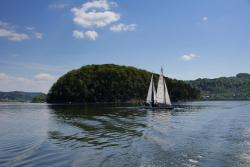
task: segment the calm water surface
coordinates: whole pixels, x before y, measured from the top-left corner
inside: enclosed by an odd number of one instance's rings
[[[0,104],[0,166],[76,166],[93,167],[97,166],[110,167],[117,167],[128,166],[128,167],[175,166],[250,166],[250,101],[231,101],[221,102],[197,102],[181,103],[178,108],[171,111],[159,111],[141,110],[133,107],[125,106],[70,106],[38,104]]]

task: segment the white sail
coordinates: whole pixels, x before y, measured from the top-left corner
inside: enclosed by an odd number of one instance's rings
[[[154,102],[155,104],[156,100],[156,92],[153,79],[153,75],[152,75],[150,83],[147,97],[146,102],[149,103]]]
[[[171,105],[171,101],[169,96],[168,89],[166,83],[164,78],[164,80],[165,94],[165,104],[170,105]]]
[[[156,101],[159,104],[164,104],[171,105],[171,102],[169,96],[167,87],[165,81],[163,74],[163,70],[161,68],[161,73],[159,79],[157,88]]]
[[[164,104],[165,103],[164,90],[164,84],[163,77],[164,76],[160,75],[157,88],[156,100],[158,104],[159,103]]]
[[[152,98],[153,88],[152,90],[153,86],[153,75],[152,75],[150,83],[147,97],[146,101],[147,103],[151,103],[152,102]]]

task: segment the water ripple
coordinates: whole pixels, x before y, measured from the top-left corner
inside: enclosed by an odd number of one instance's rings
[[[157,166],[157,167],[166,166],[249,166],[250,162],[250,102],[189,102],[177,104],[177,109],[170,111],[161,111],[141,110],[134,107],[91,106],[37,105],[24,105],[20,104],[0,106],[0,166],[79,166],[94,167],[99,166],[108,167],[123,166],[140,167]]]

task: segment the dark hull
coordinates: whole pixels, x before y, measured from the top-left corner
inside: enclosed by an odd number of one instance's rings
[[[155,110],[160,109],[172,109],[175,107],[171,106],[153,106],[155,107],[149,106],[141,106],[141,108],[146,109],[154,109],[152,110],[157,109]]]

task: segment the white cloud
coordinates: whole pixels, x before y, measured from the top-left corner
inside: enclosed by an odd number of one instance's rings
[[[53,76],[47,73],[40,73],[36,75],[35,74],[35,79],[41,81],[54,81],[56,78]]]
[[[92,0],[94,1],[84,3],[83,5],[82,3],[82,9],[86,11],[92,9],[101,9],[108,10],[110,9],[110,5],[107,0]]]
[[[74,30],[72,34],[72,36],[78,39],[83,39],[84,37],[84,32],[76,30]]]
[[[36,71],[36,72],[43,71],[57,73],[64,73],[72,69],[74,67],[68,66],[60,66],[54,65],[42,64],[30,62],[18,62],[2,61],[0,59],[0,66],[5,67],[17,69],[17,70],[22,69],[22,70],[25,69]]]
[[[8,75],[4,73],[0,73],[0,81],[3,80],[7,80],[8,79]]]
[[[31,31],[35,29],[35,27],[31,27],[33,26],[29,27],[26,27],[26,31],[27,30]]]
[[[27,34],[23,33],[18,33],[13,30],[2,27],[0,27],[0,37],[4,38],[8,38],[6,39],[13,41],[18,42],[29,39],[29,36]]]
[[[110,27],[110,30],[114,32],[120,32],[125,31],[123,32],[130,31],[135,31],[136,30],[136,26],[138,25],[134,24],[128,24],[128,25],[120,23],[121,24],[114,25]]]
[[[49,8],[54,9],[63,9],[69,6],[69,4],[65,4],[63,3],[61,4],[51,4],[50,3]]]
[[[208,17],[206,16],[205,16],[201,19],[206,22],[207,20],[208,22]]]
[[[86,31],[85,34],[86,38],[91,39],[89,40],[94,40],[98,37],[98,33],[95,31]]]
[[[34,32],[34,34],[35,38],[40,39],[44,38],[43,37],[43,33],[38,32]]]
[[[42,39],[43,37],[43,33],[39,32],[34,32],[35,28],[36,27],[29,26],[31,27],[25,27],[21,28],[22,29],[26,32],[25,33],[19,32],[17,32],[16,28],[20,29],[20,28],[19,26],[15,26],[11,24],[1,21],[0,22],[0,38],[4,38],[9,40],[12,41],[18,42],[30,39]]]
[[[107,0],[92,0],[94,1],[87,2],[81,5],[81,7],[77,8],[72,8],[71,11],[73,12],[74,16],[73,20],[76,24],[81,26],[85,28],[94,28],[103,27],[108,25],[119,20],[120,18],[120,14],[110,10],[110,6],[114,6],[114,3],[110,4]]]
[[[72,34],[72,36],[78,39],[83,39],[96,40],[97,36],[98,38],[98,33],[95,31],[89,31],[83,32],[78,30],[74,30]]]
[[[198,56],[192,53],[189,54],[186,54],[182,56],[181,57],[182,60],[185,61],[190,61],[196,58]]]
[[[110,4],[110,6],[114,7],[118,7],[118,4],[115,2],[112,1],[108,4]]]
[[[5,22],[1,21],[0,22],[0,27],[5,27],[5,28],[9,26],[9,24]]]
[[[33,78],[27,78],[14,76],[8,75],[4,73],[0,73],[0,90],[3,91],[12,91],[16,90],[23,91],[34,91],[48,92],[49,89],[56,80],[58,78],[50,75],[51,74],[42,73],[37,75]]]

